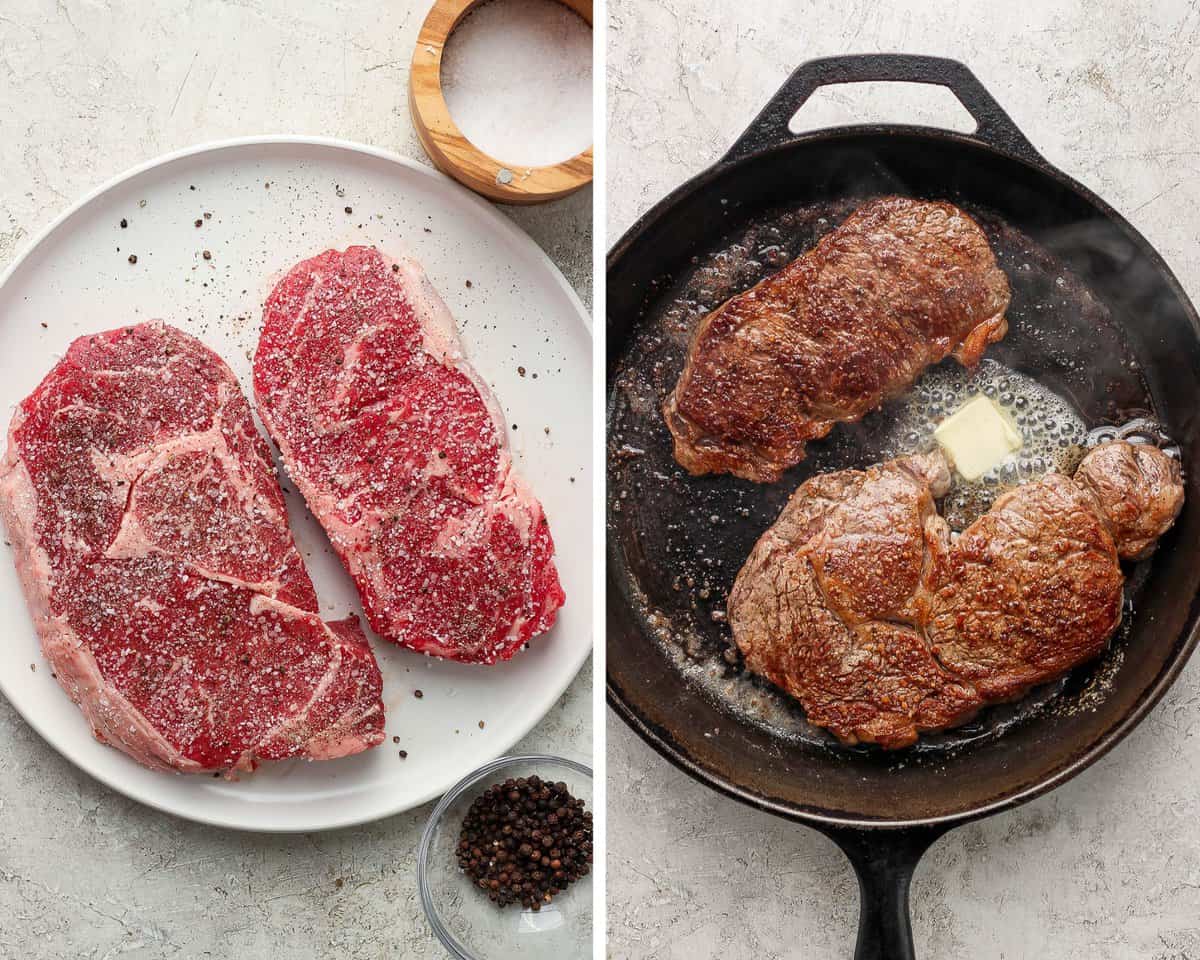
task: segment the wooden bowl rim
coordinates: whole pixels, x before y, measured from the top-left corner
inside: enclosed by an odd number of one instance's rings
[[[412,60],[409,78],[409,102],[414,125],[423,147],[437,168],[471,189],[491,199],[514,204],[533,204],[563,197],[589,184],[593,178],[593,145],[570,158],[551,165],[529,166],[505,163],[481,150],[464,135],[452,118],[442,90],[441,71],[444,50],[450,36],[468,13],[489,0],[436,0],[421,26]],[[593,26],[593,0],[557,0]]]

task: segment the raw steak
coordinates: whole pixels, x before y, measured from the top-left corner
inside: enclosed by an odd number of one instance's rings
[[[57,678],[88,719],[96,736],[151,768],[189,772],[253,769],[257,761],[297,757],[324,759],[356,753],[382,742],[384,714],[379,670],[356,619],[326,624],[318,616],[317,598],[289,531],[283,498],[266,450],[233,374],[220,358],[192,337],[162,323],[149,323],[80,338],[15,413],[0,474],[0,508],[43,650]]]
[[[254,363],[254,385],[262,419],[278,445],[286,467],[357,584],[371,627],[388,639],[427,654],[469,662],[491,663],[508,659],[532,637],[550,628],[564,599],[552,558],[553,542],[541,506],[513,469],[503,422],[493,396],[463,356],[452,318],[419,265],[410,260],[391,262],[373,248],[352,247],[343,252],[331,250],[298,264],[280,281],[266,303],[263,330]]]

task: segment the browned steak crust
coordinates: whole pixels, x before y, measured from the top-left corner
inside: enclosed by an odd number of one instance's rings
[[[1174,521],[1182,509],[1183,491],[1179,463],[1152,446],[1114,441],[1097,447],[1086,456],[1075,473],[1075,479],[1096,497],[1109,524],[1118,552],[1123,559],[1140,559],[1152,552],[1158,538]]]
[[[1017,698],[1032,686],[1053,680],[1100,653],[1121,620],[1123,576],[1117,555],[1142,555],[1172,525],[1184,496],[1178,465],[1156,448],[1116,442],[1098,447],[1083,460],[1075,479],[1053,473],[1006,493],[953,541],[932,500],[949,486],[946,465],[940,454],[894,460],[863,470],[816,475],[797,489],[774,525],[763,534],[737,577],[729,599],[729,619],[747,667],[799,699],[810,720],[848,743],[873,742],[891,748],[910,745],[919,734],[962,723],[983,705]]]
[[[675,440],[675,459],[692,473],[725,472],[758,482],[771,482],[804,457],[806,441],[825,436],[837,422],[853,421],[911,384],[921,371],[952,353],[967,366],[977,363],[987,345],[1004,336],[1010,288],[981,229],[966,213],[947,203],[887,197],[863,203],[850,217],[784,269],[724,303],[702,320],[694,334],[682,375],[662,411]]]
[[[891,461],[864,471],[846,471],[816,476],[797,489],[774,526],[762,536],[738,577],[729,598],[729,614],[735,637],[750,670],[767,678],[799,699],[812,723],[828,728],[846,742],[875,742],[891,748],[912,744],[919,732],[941,729],[964,721],[981,706],[978,695],[938,665],[920,631],[928,604],[929,578],[945,548],[946,528],[935,512],[931,486],[943,493],[948,481],[945,462],[939,456]]]
[[[1031,686],[1055,679],[1073,667],[1099,654],[1120,621],[1123,580],[1113,540],[1086,490],[1061,474],[1052,474],[1019,487],[997,499],[990,511],[971,525],[957,538],[940,573],[927,633],[934,652],[952,672],[973,683],[985,700],[1000,701],[1017,698]]]

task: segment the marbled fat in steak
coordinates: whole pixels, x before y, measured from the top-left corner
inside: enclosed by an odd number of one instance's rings
[[[238,382],[221,359],[192,337],[162,323],[149,323],[79,338],[13,416],[6,457],[0,467],[0,507],[36,628],[54,675],[87,717],[96,736],[151,768],[186,772],[252,770],[258,761],[298,757],[325,759],[356,753],[382,742],[384,717],[380,673],[357,620],[323,623],[314,590],[289,531],[282,493]]]
[[[370,623],[385,638],[431,655],[469,662],[491,663],[508,659],[532,637],[550,628],[564,599],[552,557],[553,543],[541,506],[512,467],[503,421],[490,391],[463,357],[453,320],[421,268],[411,260],[393,262],[371,247],[352,247],[343,252],[331,250],[298,264],[281,280],[266,303],[264,326],[254,363],[254,383],[261,416],[280,450],[284,463],[357,585]]]

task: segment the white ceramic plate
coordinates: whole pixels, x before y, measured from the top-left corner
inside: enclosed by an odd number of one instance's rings
[[[588,315],[560,273],[534,242],[489,205],[436,172],[379,150],[332,140],[282,137],[220,142],[169,155],[132,171],[89,195],[50,226],[0,279],[0,406],[8,413],[31,392],[76,336],[153,318],[162,318],[199,337],[228,361],[250,395],[250,361],[261,321],[261,304],[278,275],[299,260],[331,247],[373,243],[391,255],[412,255],[423,264],[459,323],[467,353],[483,377],[493,386],[509,423],[515,460],[544,505],[557,546],[556,560],[567,598],[554,629],[506,665],[475,667],[432,660],[371,637],[385,679],[386,743],[364,755],[323,763],[292,761],[267,765],[238,781],[151,772],[96,740],[43,661],[12,563],[0,557],[0,690],[49,743],[89,774],[136,800],[193,820],[226,827],[270,831],[310,831],[356,824],[408,809],[438,796],[470,771],[508,749],[542,717],[576,675],[591,648],[591,336]],[[360,610],[354,588],[298,495],[288,492],[292,526],[328,617]]]

